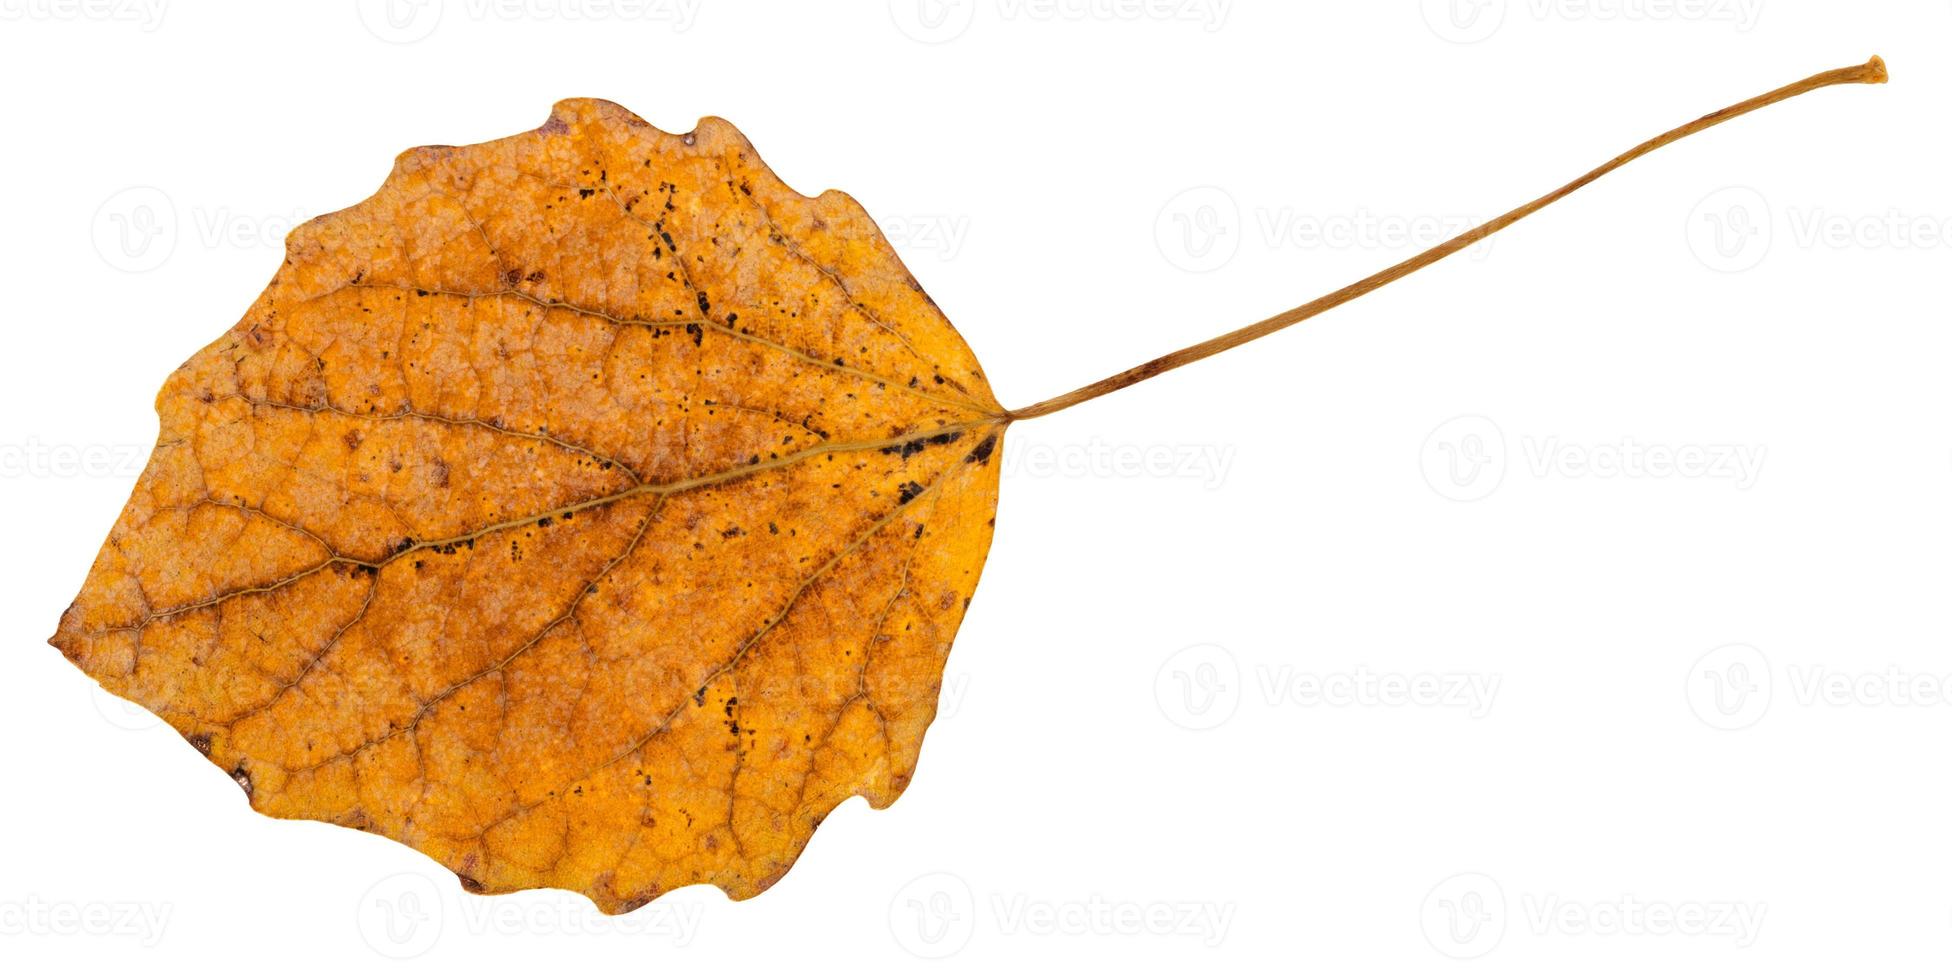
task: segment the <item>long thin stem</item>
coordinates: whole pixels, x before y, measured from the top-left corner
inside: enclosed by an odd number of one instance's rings
[[[1006,421],[1043,416],[1101,396],[1246,343],[1312,317],[1372,291],[1471,246],[1633,160],[1673,142],[1755,110],[1824,87],[1841,84],[1886,82],[1889,78],[1883,59],[1874,56],[1866,64],[1823,72],[1728,107],[1643,142],[1558,189],[1375,274],[1299,306],[1222,335],[1154,359],[1075,390],[1007,413]]]

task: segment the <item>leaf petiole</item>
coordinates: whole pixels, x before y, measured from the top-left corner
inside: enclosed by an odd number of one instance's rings
[[[1654,150],[1734,118],[1817,89],[1840,84],[1879,84],[1889,80],[1884,60],[1874,56],[1865,64],[1822,72],[1707,115],[1648,140],[1549,193],[1370,276],[1301,305],[1246,326],[1165,355],[1058,396],[1004,413],[1002,422],[1048,415],[1241,345],[1307,319],[1370,292],[1473,245],[1618,168]]]

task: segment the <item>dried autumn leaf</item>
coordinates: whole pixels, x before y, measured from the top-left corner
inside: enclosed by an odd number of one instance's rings
[[[779,182],[731,125],[709,118],[687,135],[664,134],[611,102],[566,100],[537,131],[477,146],[410,150],[372,199],[296,229],[282,271],[237,325],[174,372],[158,398],[161,434],[149,464],[52,642],[103,686],[158,713],[241,785],[258,811],[379,832],[428,853],[477,891],[573,888],[615,913],[689,883],[714,883],[736,899],[760,893],[786,872],[826,813],[853,794],[884,808],[907,786],[936,703],[943,665],[991,544],[1003,428],[1118,389],[1309,318],[1462,249],[1650,150],[1749,111],[1827,85],[1885,80],[1877,59],[1781,88],[1656,137],[1550,194],[1365,280],[1275,316],[1015,412],[998,405],[974,356],[853,199],[832,191],[806,199]]]
[[[296,229],[283,270],[240,322],[171,376],[157,401],[162,431],[153,457],[54,642],[95,678],[166,719],[244,786],[259,811],[374,830],[423,850],[486,892],[551,885],[581,891],[612,912],[696,881],[749,897],[779,878],[830,808],[856,793],[884,808],[906,787],[935,704],[943,665],[992,538],[1002,414],[974,357],[852,198],[832,191],[808,200],[779,182],[731,125],[709,118],[688,135],[665,134],[610,102],[569,100],[538,131],[478,146],[407,151],[374,198]]]

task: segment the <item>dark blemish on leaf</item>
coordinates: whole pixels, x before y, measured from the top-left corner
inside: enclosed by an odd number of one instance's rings
[[[989,435],[965,457],[965,462],[972,462],[982,465],[986,465],[995,447],[996,435]]]
[[[230,775],[243,791],[248,799],[253,797],[253,781],[245,766],[241,763],[231,771]]]
[[[200,753],[207,757],[212,752],[213,738],[209,733],[187,736],[187,741]]]
[[[691,336],[695,347],[702,346],[703,334],[703,329],[699,324],[693,323],[688,323],[685,327],[687,333]]]
[[[900,487],[898,504],[906,504],[927,489],[918,483],[911,481]]]

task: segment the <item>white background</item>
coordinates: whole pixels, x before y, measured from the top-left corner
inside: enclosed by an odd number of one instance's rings
[[[1125,975],[1506,976],[1915,975],[1942,970],[1952,926],[1947,774],[1952,386],[1946,384],[1952,4],[1765,0],[1519,0],[1352,3],[903,0],[849,4],[537,0],[314,4],[0,0],[0,80],[8,94],[0,266],[9,282],[0,447],[9,519],[0,682],[0,961],[113,976],[597,974]],[[274,271],[291,224],[366,197],[404,147],[491,139],[537,126],[558,97],[605,96],[676,132],[706,113],[732,119],[796,189],[845,188],[862,201],[978,352],[1006,405],[1031,402],[1338,287],[1698,114],[1875,52],[1890,60],[1893,85],[1823,90],[1661,151],[1474,250],[1301,327],[1010,433],[998,534],[912,788],[890,811],[844,804],[781,884],[746,904],[695,887],[613,920],[566,892],[479,899],[411,849],[348,829],[263,819],[173,731],[110,697],[46,645],[155,439],[152,396],[170,369],[234,322]]]

